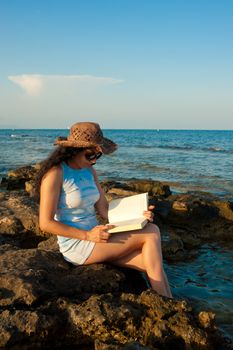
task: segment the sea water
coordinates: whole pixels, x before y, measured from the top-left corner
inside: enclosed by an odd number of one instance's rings
[[[106,179],[128,179],[132,178],[157,180],[167,182],[173,192],[202,191],[209,192],[231,200],[233,191],[233,131],[161,130],[104,130],[105,135],[116,142],[119,146],[116,152],[99,160],[95,166],[101,180]],[[69,130],[18,130],[6,129],[0,131],[0,147],[1,153],[0,176],[6,174],[8,170],[24,165],[38,162],[45,158],[54,149],[53,142],[57,136],[66,136]]]

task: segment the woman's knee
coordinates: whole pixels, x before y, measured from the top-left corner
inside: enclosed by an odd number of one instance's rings
[[[148,223],[147,228],[148,233],[149,231],[149,238],[154,240],[158,240],[160,241],[161,239],[160,230],[158,226],[152,223]]]

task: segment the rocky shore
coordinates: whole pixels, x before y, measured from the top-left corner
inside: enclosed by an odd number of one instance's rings
[[[56,349],[105,350],[126,349],[130,350],[151,349],[233,349],[233,345],[229,339],[224,338],[215,323],[215,316],[213,312],[207,311],[195,312],[187,301],[161,297],[150,289],[145,276],[133,270],[117,268],[109,264],[98,264],[76,267],[64,261],[58,250],[56,238],[41,231],[38,225],[38,204],[32,196],[34,188],[33,181],[37,168],[28,166],[9,172],[8,177],[2,180],[0,195],[0,249],[1,253],[0,294],[0,349]],[[132,180],[123,182],[105,181],[101,184],[105,190],[107,199],[149,191],[150,203],[155,205],[155,222],[161,228],[164,259],[168,262],[186,261],[197,254],[199,249],[204,243],[233,241],[233,203],[222,201],[210,194],[192,193],[173,195],[168,186],[158,182],[147,180]]]

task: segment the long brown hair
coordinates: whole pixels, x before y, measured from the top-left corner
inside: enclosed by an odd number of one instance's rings
[[[36,176],[35,181],[35,196],[39,198],[39,196],[40,188],[43,177],[52,167],[60,165],[61,163],[65,161],[65,162],[71,159],[80,152],[84,150],[84,148],[67,147],[59,146],[58,146],[45,160],[40,163],[40,168]]]

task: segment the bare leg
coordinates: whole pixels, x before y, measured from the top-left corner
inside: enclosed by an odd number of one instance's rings
[[[140,250],[138,250],[123,257],[112,261],[112,263],[119,266],[133,268],[146,273],[147,272],[143,262],[142,254]],[[163,280],[165,285],[166,291],[168,297],[172,298],[172,294],[170,288],[165,271],[163,270]]]
[[[169,297],[172,298],[173,297],[171,291],[167,277],[166,273],[165,272],[164,270],[164,278],[167,292]]]
[[[171,296],[170,290],[168,290],[162,264],[162,258],[160,237],[160,233],[158,227],[152,224],[148,224],[145,228],[139,231],[135,231],[113,234],[107,243],[96,243],[91,255],[86,261],[85,264],[108,261],[114,263],[124,266],[132,267],[146,272],[150,281],[152,288],[162,295],[167,296]]]

